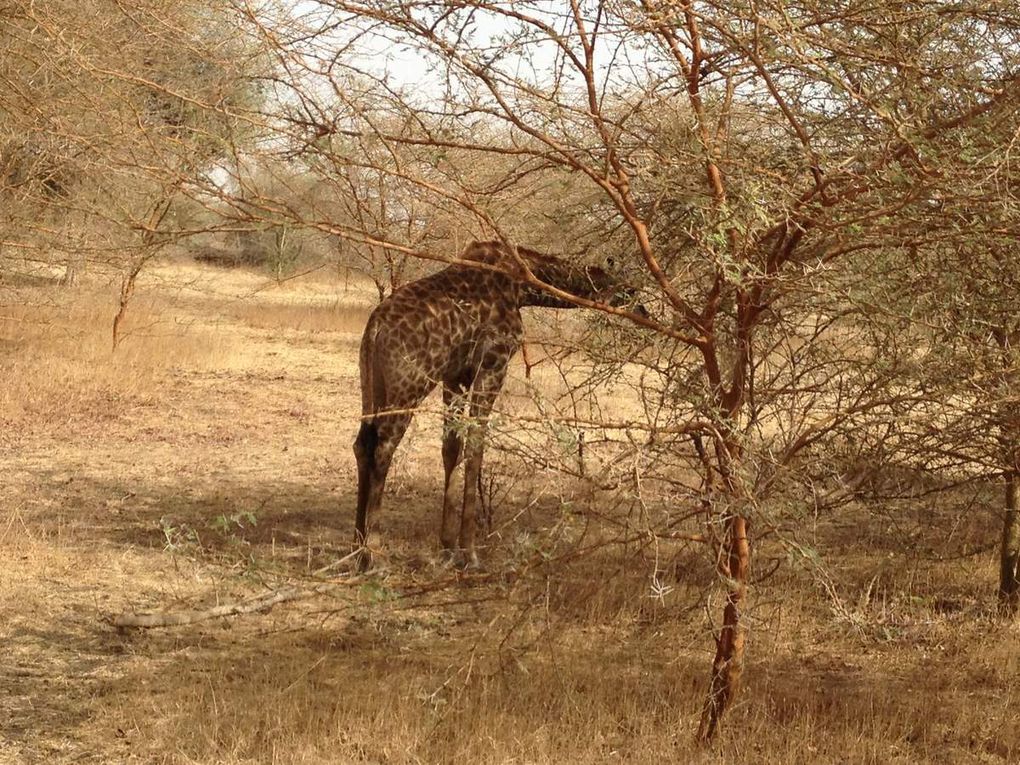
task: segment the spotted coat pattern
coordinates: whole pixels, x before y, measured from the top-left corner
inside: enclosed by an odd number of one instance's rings
[[[362,426],[354,446],[358,464],[359,482],[355,541],[362,546],[361,567],[366,567],[370,560],[367,548],[368,521],[378,510],[392,457],[421,401],[441,383],[445,407],[443,449],[445,488],[441,540],[444,549],[464,565],[478,565],[475,540],[478,477],[480,473],[486,421],[504,381],[509,361],[523,343],[523,324],[520,310],[522,306],[575,307],[571,303],[522,282],[522,260],[541,281],[579,297],[598,298],[612,290],[612,281],[601,268],[577,266],[531,250],[517,248],[516,258],[506,245],[496,242],[473,242],[461,256],[461,260],[477,262],[479,267],[457,264],[399,288],[371,313],[361,345]],[[454,472],[464,462],[464,478],[459,527],[457,523]]]

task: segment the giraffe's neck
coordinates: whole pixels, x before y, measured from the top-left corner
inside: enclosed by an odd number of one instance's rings
[[[541,307],[565,309],[578,308],[577,304],[555,296],[535,287],[526,287],[521,290],[521,296],[518,304],[521,307]],[[573,290],[564,290],[575,294]],[[589,297],[585,295],[578,295],[578,297]]]
[[[540,280],[551,286],[577,297],[595,300],[606,299],[612,291],[610,281],[603,270],[591,266],[583,267],[564,264],[557,264],[552,267],[542,264],[532,270]],[[521,305],[569,309],[576,308],[576,304],[533,286],[524,286],[521,291]]]
[[[577,264],[522,247],[511,250],[499,242],[473,242],[464,252],[462,258],[505,267],[506,278],[511,282],[499,290],[502,300],[516,303],[518,307],[532,306],[569,309],[578,307],[575,303],[556,296],[538,287],[524,283],[513,273],[521,274],[521,260],[540,281],[573,296],[594,300],[607,300],[612,302],[618,298],[622,286],[601,268]],[[479,275],[480,279],[493,278]]]

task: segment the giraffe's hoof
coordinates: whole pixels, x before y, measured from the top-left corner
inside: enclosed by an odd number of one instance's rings
[[[444,546],[441,550],[438,557],[439,565],[444,568],[456,567],[459,565],[458,560],[458,556],[459,552],[454,548]]]
[[[357,573],[365,573],[371,568],[372,562],[372,555],[368,548],[362,547],[358,552],[355,561],[355,565]]]
[[[456,568],[466,572],[479,572],[485,570],[479,559],[476,551],[468,551],[461,548],[450,548],[444,547],[440,553],[441,566]]]
[[[457,556],[456,565],[466,573],[476,573],[484,570],[484,569],[475,550],[464,550],[462,549],[457,551]]]
[[[441,560],[445,566],[447,566],[458,569],[464,569],[466,560],[464,551],[459,548],[453,547],[451,548],[444,548],[441,553]]]

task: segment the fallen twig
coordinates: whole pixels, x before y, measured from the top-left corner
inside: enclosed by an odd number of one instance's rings
[[[320,594],[336,586],[356,584],[371,576],[377,577],[387,569],[381,566],[366,575],[354,575],[342,581],[323,582],[308,588],[289,587],[281,588],[241,602],[217,606],[202,610],[188,610],[174,613],[158,611],[136,613],[126,612],[110,617],[109,621],[118,628],[154,628],[186,625],[221,617],[226,617],[267,611],[277,604],[306,598]],[[337,568],[348,564],[360,553],[359,549],[313,572],[312,577],[321,576]]]
[[[339,580],[322,581],[310,587],[283,587],[243,601],[211,607],[204,610],[125,612],[109,617],[108,621],[117,628],[135,628],[146,629],[187,625],[221,617],[229,617],[267,611],[279,603],[299,600],[323,594],[336,589],[360,584],[375,579],[387,571],[387,567],[378,567],[364,574],[354,574]],[[458,572],[454,575],[440,580],[412,586],[406,591],[401,593],[401,597],[412,597],[444,589],[459,584],[482,584],[506,577],[506,574]],[[358,551],[311,573],[318,576],[348,562]]]
[[[119,628],[150,628],[176,626],[191,624],[219,617],[226,617],[270,610],[275,604],[307,598],[324,590],[325,584],[311,588],[296,588],[290,587],[274,591],[237,603],[221,605],[202,610],[192,610],[177,612],[146,612],[140,613],[124,612],[111,618],[112,624]]]

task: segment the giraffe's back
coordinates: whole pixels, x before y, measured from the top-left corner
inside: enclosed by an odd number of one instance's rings
[[[362,340],[360,361],[362,384],[363,415],[397,409],[413,409],[440,382],[454,388],[464,389],[470,385],[480,365],[504,362],[520,347],[523,330],[517,302],[518,287],[510,277],[501,274],[454,266],[400,288],[377,306],[370,317]]]

